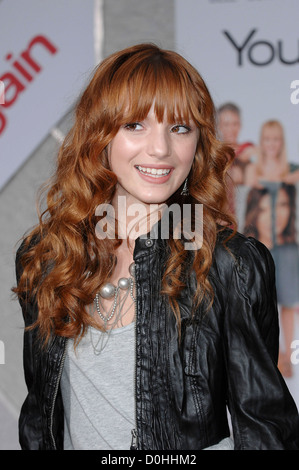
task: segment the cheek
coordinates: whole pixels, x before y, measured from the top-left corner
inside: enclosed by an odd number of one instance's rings
[[[282,143],[283,142],[280,141],[276,142],[276,150],[277,152],[281,152],[282,150]]]
[[[289,210],[288,208],[280,208],[282,209],[277,209],[276,213],[277,223],[280,226],[286,226],[290,215]]]
[[[261,213],[259,215],[258,219],[257,224],[261,232],[262,233],[270,228],[271,228],[272,223],[271,208],[269,207],[262,209]]]
[[[111,170],[117,173],[126,163],[130,154],[130,153],[125,143],[122,143],[121,139],[116,139],[109,144],[108,153],[108,159],[110,166]]]
[[[196,153],[197,147],[197,140],[195,141],[189,142],[186,144],[181,145],[180,152],[181,157],[181,161],[186,165],[191,166],[193,162]]]

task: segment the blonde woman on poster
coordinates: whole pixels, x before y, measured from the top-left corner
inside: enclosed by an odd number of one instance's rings
[[[276,120],[271,120],[264,123],[261,129],[260,140],[259,146],[255,148],[257,158],[255,162],[248,165],[245,171],[244,180],[245,185],[250,186],[254,186],[263,185],[262,181],[283,182],[281,181],[292,182],[286,178],[290,175],[290,167],[287,158],[284,131],[280,122]]]

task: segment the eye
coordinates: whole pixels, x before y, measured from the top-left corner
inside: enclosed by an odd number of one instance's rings
[[[181,124],[176,124],[178,125],[174,125],[171,129],[171,132],[178,134],[186,134],[190,132],[191,130],[191,128],[189,126]]]
[[[142,125],[140,123],[136,122],[134,123],[128,123],[124,125],[124,128],[130,131],[138,131],[142,129]]]

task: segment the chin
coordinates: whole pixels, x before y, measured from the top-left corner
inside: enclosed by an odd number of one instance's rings
[[[150,198],[148,199],[140,200],[140,204],[151,205],[161,205],[165,203],[165,199],[161,200],[162,199]]]
[[[169,197],[170,196],[165,194],[163,195],[155,194],[151,194],[145,195],[143,194],[138,197],[137,195],[137,199],[141,202],[139,203],[148,204],[163,204]]]

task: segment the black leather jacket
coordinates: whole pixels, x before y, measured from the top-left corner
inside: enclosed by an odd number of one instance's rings
[[[174,316],[167,302],[159,295],[161,274],[165,252],[164,240],[137,239],[134,255],[136,267],[137,310],[136,327],[136,427],[138,439],[138,449],[151,450],[163,449],[188,450],[202,449],[214,444],[229,435],[226,405],[230,411],[236,450],[289,449],[299,449],[299,424],[296,406],[276,366],[278,351],[278,316],[276,302],[274,265],[268,250],[260,243],[237,234],[228,244],[230,252],[224,247],[220,237],[217,244],[210,274],[210,280],[215,292],[215,299],[212,307],[207,313],[202,305],[197,310],[194,319],[190,318],[195,283],[192,274],[179,300],[182,322],[182,336],[179,342]],[[59,386],[65,354],[66,339],[59,337],[54,337],[49,347],[43,351],[39,347],[36,331],[26,331],[24,338],[24,365],[28,394],[22,408],[19,423],[21,445],[23,449],[63,449],[63,404]],[[24,305],[21,301],[26,325],[31,324],[37,313],[35,304]],[[21,274],[17,255],[17,277]]]

